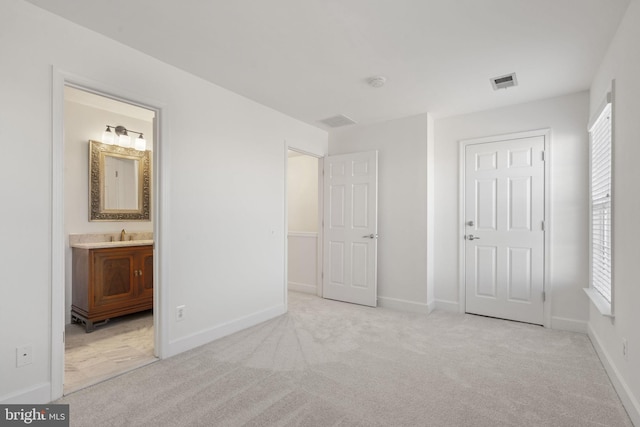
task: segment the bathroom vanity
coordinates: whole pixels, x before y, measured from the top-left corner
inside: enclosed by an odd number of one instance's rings
[[[127,241],[88,243],[72,243],[72,300],[71,321],[85,324],[86,332],[93,332],[95,326],[106,322],[112,318],[153,308],[153,240],[132,240]]]

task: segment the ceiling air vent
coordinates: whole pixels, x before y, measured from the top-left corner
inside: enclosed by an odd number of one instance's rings
[[[355,121],[343,115],[338,115],[321,120],[320,122],[330,127],[334,128],[348,125],[355,124]]]
[[[492,78],[490,79],[494,90],[505,89],[517,85],[516,73],[512,73],[503,76]]]

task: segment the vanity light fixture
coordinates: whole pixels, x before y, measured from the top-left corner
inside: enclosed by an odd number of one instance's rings
[[[146,141],[144,138],[143,133],[128,129],[120,125],[116,126],[110,125],[106,125],[106,130],[103,132],[102,143],[112,145],[116,144],[123,147],[130,148],[134,148],[140,151],[146,151]],[[132,144],[131,137],[127,134],[130,132],[135,133],[139,135]],[[110,131],[113,129],[114,132]]]

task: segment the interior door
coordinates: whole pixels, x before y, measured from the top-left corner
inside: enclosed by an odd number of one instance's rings
[[[466,312],[538,324],[543,324],[544,310],[544,167],[544,135],[469,145],[465,146],[465,184],[464,193],[465,231],[465,266]]]
[[[353,303],[375,307],[377,302],[377,173],[378,155],[377,151],[373,151],[325,157],[324,192],[324,231],[323,248],[324,260],[323,297]]]

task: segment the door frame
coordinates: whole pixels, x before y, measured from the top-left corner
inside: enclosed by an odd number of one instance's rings
[[[154,242],[154,355],[162,360],[168,353],[168,322],[167,291],[163,278],[168,276],[170,252],[168,226],[169,198],[167,190],[169,179],[168,168],[166,164],[169,157],[169,149],[162,135],[169,135],[167,122],[168,108],[164,103],[136,94],[132,98],[131,94],[109,85],[64,71],[52,65],[52,100],[51,183],[51,287],[50,300],[51,304],[50,359],[50,400],[55,400],[63,396],[64,375],[65,293],[65,280],[64,181],[64,86],[70,86],[102,96],[148,109],[156,113],[154,124],[154,141],[152,177],[152,207]]]
[[[466,147],[471,145],[496,142],[540,136],[544,137],[545,168],[544,173],[544,224],[544,258],[543,289],[545,296],[543,303],[543,327],[551,328],[551,302],[552,298],[551,285],[551,231],[552,227],[551,204],[551,132],[549,128],[469,139],[459,140],[459,188],[458,192],[459,200],[458,205],[459,209],[458,216],[458,277],[459,313],[466,313],[466,301],[465,252],[464,237],[466,233],[464,224],[465,220],[465,181]]]
[[[316,272],[316,291],[315,295],[319,297],[323,297],[323,256],[324,192],[323,180],[324,172],[324,159],[327,154],[323,152],[314,152],[311,146],[301,141],[285,141],[284,146],[284,230],[284,268],[283,299],[286,312],[288,309],[288,205],[288,163],[289,165],[288,151],[294,151],[301,154],[316,158],[318,161],[318,202],[317,206],[318,212],[317,241],[316,248],[317,254],[316,261],[317,265]]]

